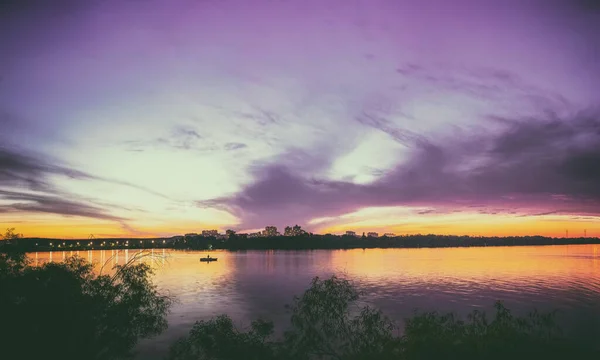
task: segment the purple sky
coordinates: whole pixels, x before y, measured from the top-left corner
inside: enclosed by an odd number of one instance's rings
[[[482,233],[484,224],[501,235],[503,226],[519,223],[522,233],[539,233],[542,218],[554,233],[566,223],[600,232],[600,6],[594,0],[506,0],[502,1],[418,0],[10,0],[0,6],[0,225],[15,226],[31,234],[50,233],[68,237],[95,231],[102,235],[131,234],[140,236],[195,231],[209,227],[248,230],[271,224],[281,226],[298,223],[314,231],[370,228],[400,232],[441,232]]]

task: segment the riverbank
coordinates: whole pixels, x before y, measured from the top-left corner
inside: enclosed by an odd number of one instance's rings
[[[538,236],[508,237],[483,237],[439,235],[409,235],[390,237],[360,237],[341,235],[328,235],[307,234],[300,236],[281,236],[250,238],[234,235],[224,239],[218,239],[214,237],[192,236],[184,237],[152,238],[71,239],[23,238],[15,239],[9,242],[0,242],[0,253],[14,250],[27,252],[44,251],[125,249],[155,249],[208,250],[212,249],[233,250],[310,250],[323,249],[332,250],[336,249],[379,248],[440,248],[463,247],[518,246],[569,245],[600,244],[600,238],[595,237],[563,238],[554,238]]]

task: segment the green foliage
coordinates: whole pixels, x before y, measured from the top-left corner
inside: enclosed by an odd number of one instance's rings
[[[4,234],[2,235],[1,235],[3,240],[9,240],[7,241],[16,240],[22,238],[22,234],[15,233],[15,228],[7,228]]]
[[[152,270],[147,264],[130,264],[116,267],[114,275],[94,275],[92,265],[79,258],[71,258],[62,263],[48,263],[39,267],[30,266],[24,259],[12,254],[0,255],[0,305],[3,315],[0,330],[0,347],[7,359],[37,359],[41,358],[72,359],[121,359],[130,357],[132,349],[139,338],[148,337],[159,333],[167,327],[165,316],[171,302],[169,298],[160,295],[150,281]],[[25,346],[30,343],[36,346]]]
[[[204,360],[233,359],[267,360],[276,358],[276,347],[268,340],[273,332],[273,323],[261,321],[254,321],[249,332],[240,332],[229,317],[224,315],[209,321],[201,321],[196,323],[190,332],[188,337],[178,340],[170,349],[169,359],[178,360],[185,360],[200,359]]]
[[[0,253],[0,284],[8,278],[18,276],[30,263],[25,253],[12,251],[5,253]]]
[[[312,282],[311,286],[302,297],[294,299],[291,318],[292,328],[285,335],[285,348],[289,359],[325,358],[364,359],[382,356],[384,350],[388,350],[393,342],[393,324],[378,311],[367,307],[360,309],[356,308],[357,315],[351,316],[351,308],[358,299],[359,294],[355,287],[347,280],[335,277],[325,280],[315,278]]]
[[[496,311],[494,319],[489,320],[484,312],[474,311],[467,317],[467,321],[463,321],[452,314],[441,315],[435,312],[422,313],[406,321],[405,334],[402,339],[403,357],[407,359],[433,359],[437,358],[456,359],[527,359],[538,358],[551,359],[582,356],[592,350],[581,348],[564,337],[555,321],[555,313],[540,313],[535,311],[524,317],[516,317],[500,302],[496,302],[495,307]]]
[[[228,317],[222,316],[214,320],[198,322],[187,337],[180,339],[171,349],[169,360],[208,359],[212,360],[255,359],[290,359],[294,360],[325,359],[351,360],[382,359],[414,360],[445,359],[476,360],[491,359],[592,359],[599,358],[599,354],[590,348],[583,348],[568,341],[556,326],[554,313],[545,314],[534,312],[525,317],[516,317],[500,302],[496,303],[495,317],[489,321],[484,312],[474,311],[464,321],[453,314],[421,313],[407,320],[403,336],[394,336],[394,325],[380,312],[367,307],[359,308],[355,306],[360,294],[348,280],[333,277],[325,280],[314,278],[310,288],[300,297],[295,298],[291,310],[291,329],[278,341],[271,340],[272,324],[264,322],[254,323],[248,332],[239,332]]]
[[[179,340],[171,349],[169,359],[174,360],[209,359],[314,359],[360,359],[381,358],[390,354],[399,354],[393,347],[399,342],[392,336],[393,324],[379,312],[369,308],[358,309],[356,316],[351,315],[351,306],[358,298],[359,294],[348,280],[333,277],[326,280],[314,279],[311,288],[301,297],[295,299],[291,307],[292,319],[292,327],[280,341],[272,341],[273,323],[256,320],[248,332],[240,332],[233,325],[231,319],[226,316],[221,316],[213,320],[198,322],[186,337]]]

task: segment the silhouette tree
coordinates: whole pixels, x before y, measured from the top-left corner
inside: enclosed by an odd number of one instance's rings
[[[291,327],[281,339],[273,340],[273,323],[263,320],[255,321],[246,333],[237,329],[230,318],[224,315],[213,320],[197,322],[187,337],[179,339],[170,349],[169,360],[209,359],[213,360],[254,359],[328,359],[351,360],[383,359],[412,360],[447,359],[473,360],[490,359],[597,359],[600,354],[597,349],[590,346],[583,346],[562,335],[554,320],[554,313],[539,313],[535,311],[524,317],[513,316],[502,303],[496,303],[496,315],[489,320],[484,312],[474,311],[464,321],[452,313],[440,314],[435,312],[417,313],[411,318],[407,319],[403,335],[393,333],[396,328],[392,322],[379,311],[366,307],[356,307],[360,293],[349,281],[335,277],[324,280],[314,278],[310,287],[301,297],[296,297],[291,307]]]
[[[286,226],[284,230],[284,236],[297,236],[306,235],[306,231],[303,230],[300,226],[296,224],[292,227],[290,226]]]
[[[152,271],[149,265],[130,261],[126,265],[113,267],[111,274],[96,275],[91,264],[75,256],[61,263],[47,263],[39,267],[31,266],[25,257],[18,258],[10,254],[0,254],[0,307],[3,311],[2,324],[0,328],[0,350],[4,358],[27,359],[51,358],[62,359],[121,359],[128,356],[139,338],[149,337],[159,333],[167,327],[165,316],[171,302],[169,298],[159,294],[150,280]],[[35,346],[23,347],[23,341],[35,341]]]
[[[6,241],[6,244],[12,244],[14,241],[19,239],[23,237],[23,235],[15,232],[15,228],[7,228],[5,232],[2,236],[2,240]]]

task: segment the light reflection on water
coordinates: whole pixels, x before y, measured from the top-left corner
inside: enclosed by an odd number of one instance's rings
[[[364,303],[378,307],[401,325],[403,319],[411,315],[414,309],[446,311],[455,311],[464,314],[475,308],[490,309],[495,300],[502,300],[518,314],[536,308],[543,310],[558,309],[568,315],[569,323],[584,335],[600,332],[600,245],[570,245],[564,246],[414,249],[326,250],[304,251],[257,251],[237,252],[213,251],[211,256],[219,258],[217,262],[200,263],[199,259],[206,252],[186,251],[154,250],[155,257],[142,259],[156,268],[155,282],[159,288],[177,298],[169,317],[169,329],[157,338],[140,343],[139,349],[145,358],[160,358],[175,338],[186,334],[195,321],[227,313],[241,326],[248,325],[250,321],[259,317],[271,319],[281,327],[286,326],[288,315],[283,305],[290,303],[294,295],[300,295],[308,286],[314,276],[328,277],[333,274],[344,275],[355,281],[364,292]],[[59,261],[71,255],[77,255],[98,263],[107,263],[104,270],[115,264],[125,264],[138,250],[99,250],[29,254],[37,265],[47,261]]]

